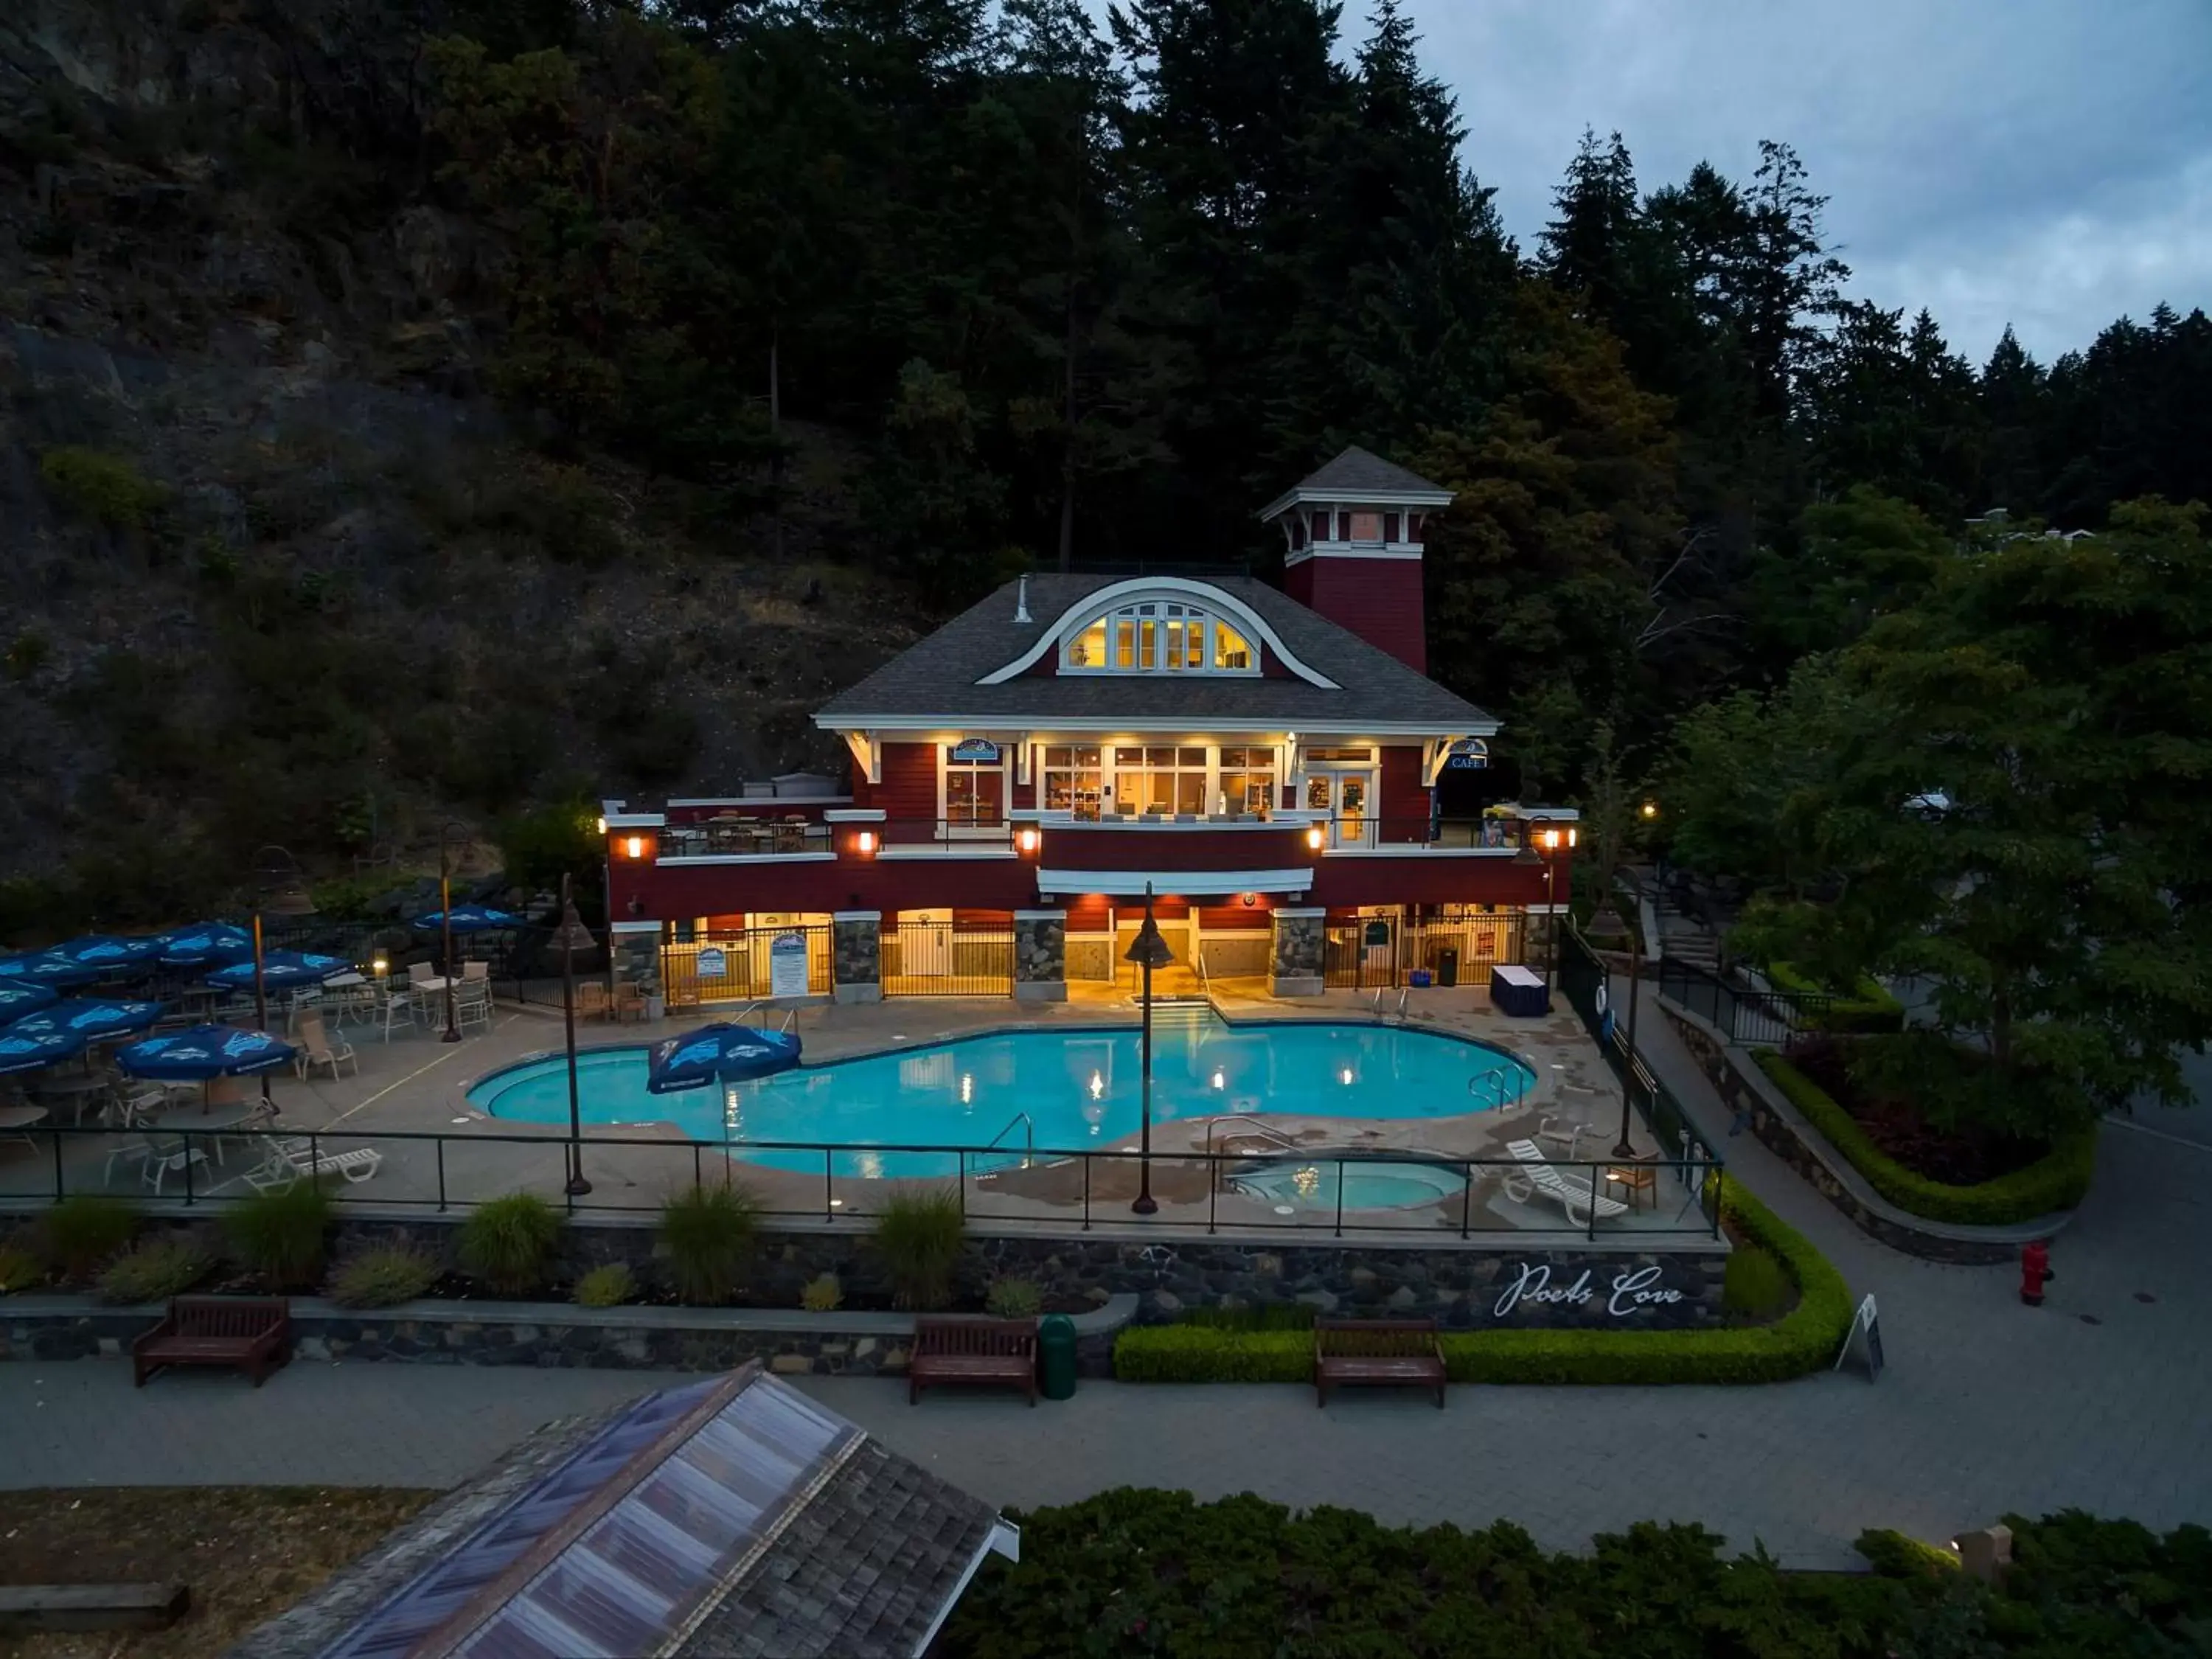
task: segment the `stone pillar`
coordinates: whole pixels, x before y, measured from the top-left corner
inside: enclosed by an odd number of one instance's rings
[[[839,1003],[873,1002],[881,1000],[881,916],[878,911],[847,911],[833,913],[833,999]]]
[[[613,981],[617,984],[635,983],[646,996],[660,995],[663,988],[661,952],[664,928],[660,922],[616,922],[610,945]]]
[[[1066,998],[1066,918],[1063,911],[1054,909],[1014,911],[1013,995],[1018,1002],[1064,1001]]]
[[[1325,910],[1321,908],[1293,909],[1279,908],[1274,911],[1270,992],[1278,996],[1315,996],[1324,990]]]

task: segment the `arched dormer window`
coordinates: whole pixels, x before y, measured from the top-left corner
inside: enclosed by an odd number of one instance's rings
[[[1198,605],[1178,599],[1158,599],[1125,603],[1070,632],[1061,647],[1061,671],[1081,673],[1166,673],[1255,675],[1260,672],[1259,653],[1241,629]]]

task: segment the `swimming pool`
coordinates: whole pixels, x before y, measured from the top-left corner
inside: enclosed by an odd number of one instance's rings
[[[959,1171],[957,1153],[876,1151],[883,1147],[1023,1148],[1020,1114],[1029,1114],[1037,1151],[1071,1152],[1134,1135],[1139,1128],[1140,1059],[1137,1027],[1009,1031],[803,1067],[768,1080],[656,1097],[645,1091],[648,1051],[643,1048],[599,1048],[579,1055],[581,1115],[593,1124],[668,1122],[696,1141],[823,1143],[854,1149],[836,1154],[835,1173],[864,1178],[934,1177]],[[1210,1017],[1155,1020],[1152,1107],[1155,1123],[1241,1112],[1363,1118],[1435,1118],[1484,1110],[1518,1099],[1535,1080],[1532,1069],[1510,1054],[1474,1041],[1401,1027],[1306,1024],[1230,1024]],[[552,1055],[495,1073],[469,1088],[470,1103],[495,1118],[565,1122],[568,1102],[564,1060]],[[768,1166],[820,1172],[822,1153],[753,1146],[742,1155]]]
[[[1465,1185],[1464,1167],[1437,1164],[1381,1162],[1364,1158],[1334,1162],[1318,1153],[1304,1159],[1287,1158],[1240,1172],[1231,1178],[1230,1187],[1284,1210],[1335,1210],[1340,1179],[1344,1209],[1407,1207],[1462,1196]]]

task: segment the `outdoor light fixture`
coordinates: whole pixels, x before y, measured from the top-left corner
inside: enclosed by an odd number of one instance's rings
[[[1647,821],[1654,819],[1659,815],[1659,806],[1656,801],[1647,800],[1642,803],[1639,811],[1640,817]]]
[[[388,971],[388,959],[380,954],[374,957],[372,965],[374,972],[380,976],[385,975]]]
[[[1540,838],[1543,846],[1548,851],[1555,851],[1560,844],[1560,833],[1556,830],[1547,830],[1543,831]]]
[[[855,842],[858,852],[863,855],[872,855],[877,851],[878,837],[875,831],[864,830],[857,833]]]
[[[642,836],[634,835],[625,838],[623,844],[625,856],[632,860],[640,860],[644,856],[645,841]]]
[[[607,819],[603,814],[596,818],[596,832],[603,837],[607,832]]]
[[[1321,850],[1324,842],[1324,832],[1320,826],[1313,826],[1307,830],[1305,838],[1310,849],[1316,851]]]
[[[1033,827],[1024,827],[1018,833],[1018,842],[1020,849],[1024,854],[1036,853],[1040,842],[1039,832]]]
[[[1146,886],[1144,921],[1124,958],[1140,966],[1142,978],[1140,1192],[1131,1206],[1133,1213],[1149,1216],[1159,1208],[1150,1190],[1150,1143],[1152,1121],[1150,1094],[1152,1065],[1152,976],[1154,969],[1173,961],[1172,953],[1161,936],[1154,916],[1152,884],[1148,882]]]

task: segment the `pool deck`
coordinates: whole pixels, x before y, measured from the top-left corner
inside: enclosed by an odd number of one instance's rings
[[[385,1157],[373,1180],[344,1191],[360,1206],[459,1203],[523,1188],[558,1198],[565,1176],[565,1125],[486,1118],[465,1097],[471,1083],[502,1067],[562,1050],[560,1010],[499,1004],[491,1027],[451,1045],[419,1029],[383,1040],[374,1030],[345,1028],[361,1063],[337,1079],[280,1075],[272,1085],[281,1127],[329,1137],[327,1150],[374,1145]],[[1476,1039],[1519,1055],[1535,1073],[1535,1085],[1510,1109],[1450,1117],[1342,1119],[1285,1114],[1216,1137],[1216,1148],[1310,1161],[1331,1151],[1504,1158],[1507,1140],[1532,1135],[1545,1117],[1587,1126],[1576,1155],[1603,1161],[1619,1133],[1620,1089],[1564,1000],[1543,1019],[1510,1018],[1492,1010],[1481,988],[1413,992],[1403,1024]],[[1214,1188],[1202,1152],[1212,1119],[1156,1123],[1150,1187],[1161,1208],[1147,1220],[1129,1213],[1139,1177],[1136,1134],[1098,1142],[1091,1156],[971,1176],[965,1182],[970,1223],[982,1231],[1206,1231],[1209,1226],[1294,1237],[1334,1232],[1333,1209],[1281,1212],[1261,1199]],[[1135,1024],[1139,1014],[1126,994],[1079,986],[1066,1004],[1018,1004],[1005,999],[896,999],[875,1004],[805,1006],[796,1018],[810,1064],[1000,1031]],[[671,1126],[585,1126],[585,1169],[595,1188],[577,1212],[650,1213],[668,1192],[721,1170],[720,1150],[686,1140]],[[1553,1202],[1510,1197],[1498,1172],[1478,1172],[1473,1195],[1393,1212],[1346,1212],[1346,1233],[1388,1225],[1427,1242],[1509,1233],[1589,1237]],[[831,1224],[860,1218],[891,1183],[738,1165],[739,1176],[773,1210]],[[1346,1024],[1373,1020],[1371,992],[1279,1000],[1260,981],[1218,981],[1212,1000],[1225,1019]],[[127,1191],[151,1198],[135,1161],[108,1165],[111,1147],[142,1136],[64,1137],[60,1171],[69,1190]],[[1701,1234],[1700,1219],[1677,1177],[1662,1171],[1653,1206],[1596,1224],[1595,1238]],[[0,1204],[40,1202],[53,1196],[56,1162],[50,1138],[0,1145]],[[708,1021],[712,1014],[642,1025],[579,1024],[579,1048],[644,1045]],[[195,1189],[222,1198],[248,1190],[243,1176],[258,1156],[234,1141],[221,1147],[225,1161],[195,1174]],[[198,1110],[188,1105],[166,1115],[163,1127],[193,1127]],[[407,1133],[447,1136],[443,1145],[392,1138]],[[181,1176],[169,1175],[161,1197],[181,1199]],[[1639,1123],[1632,1137],[1640,1152],[1653,1151]]]

